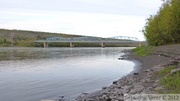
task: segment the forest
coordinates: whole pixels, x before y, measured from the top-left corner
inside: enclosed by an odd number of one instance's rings
[[[175,44],[180,43],[180,0],[163,0],[163,3],[158,12],[154,15],[150,15],[150,16],[147,20],[145,25],[142,31],[143,32],[147,42],[148,42],[149,45],[155,46],[171,44]]]

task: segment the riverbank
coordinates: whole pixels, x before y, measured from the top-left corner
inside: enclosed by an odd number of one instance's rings
[[[141,56],[137,56],[130,50],[129,50],[125,52],[127,54],[121,59],[126,59],[132,61],[136,60],[143,64],[139,65],[141,67],[137,72],[137,70],[126,76],[125,76],[118,80],[113,82],[109,87],[102,87],[102,90],[96,92],[90,93],[84,93],[75,100],[78,101],[123,101],[123,94],[157,94],[162,92],[160,91],[167,91],[160,83],[160,82],[163,77],[161,76],[159,76],[159,72],[169,67],[170,66],[174,66],[175,64],[179,70],[180,66],[180,44],[174,44],[176,45],[172,45],[160,46],[156,47],[150,55],[142,57]]]

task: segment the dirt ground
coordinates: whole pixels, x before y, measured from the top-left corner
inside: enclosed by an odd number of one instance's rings
[[[170,61],[179,56],[180,56],[180,44],[172,44],[174,45],[169,45],[159,46],[155,48],[151,55],[143,57],[137,56],[136,57],[133,53],[129,55],[131,56],[130,57],[136,60],[137,60],[142,63],[142,68],[143,66],[142,70],[145,69],[149,69],[156,65],[160,65],[169,63]]]

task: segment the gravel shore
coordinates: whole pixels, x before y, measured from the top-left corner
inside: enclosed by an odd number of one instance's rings
[[[143,57],[136,56],[131,50],[127,50],[125,51],[126,55],[125,56],[120,58],[120,62],[122,58],[123,59],[129,60],[135,62],[141,62],[136,64],[134,71],[128,75],[121,78],[119,80],[113,81],[111,85],[107,87],[102,87],[102,89],[98,91],[90,93],[84,93],[74,100],[72,101],[124,101],[124,94],[158,94],[158,91],[164,89],[159,83],[161,77],[157,77],[157,73],[161,70],[171,65],[178,64],[178,68],[180,68],[180,44],[174,44],[176,45],[172,45],[160,46],[156,47],[154,51],[153,51],[151,55]],[[70,101],[72,100],[67,100],[61,99],[57,101]]]

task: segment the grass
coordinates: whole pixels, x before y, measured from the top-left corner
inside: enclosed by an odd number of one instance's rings
[[[174,74],[170,75],[166,75],[169,74],[171,71],[172,70],[176,68],[176,66],[171,66],[167,68],[166,68],[159,72],[159,76],[160,76],[164,77],[160,80],[160,84],[165,88],[165,92],[164,90],[163,93],[179,94],[180,92],[180,73],[178,72]]]
[[[147,56],[151,54],[154,48],[153,46],[140,46],[142,47],[138,47],[134,49],[133,50],[137,56],[143,56],[141,57]]]
[[[159,76],[164,76],[171,72],[171,70],[175,69],[177,67],[175,66],[170,66],[166,68],[165,68],[159,72]]]

